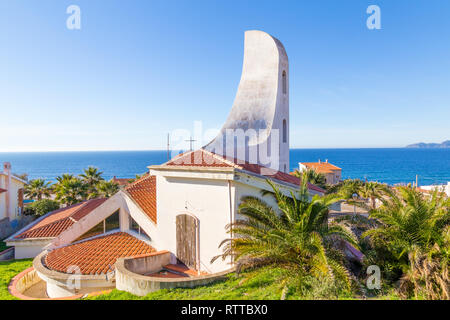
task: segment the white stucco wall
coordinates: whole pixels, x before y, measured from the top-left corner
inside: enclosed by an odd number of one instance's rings
[[[7,195],[9,192],[9,215],[10,220],[14,220],[20,217],[20,209],[18,199],[18,195],[19,189],[24,188],[25,184],[21,181],[12,176],[11,177],[9,187],[7,186],[7,182],[8,176],[2,173],[0,175],[0,188],[7,189],[7,191],[0,194],[0,220],[8,217],[8,214],[6,210],[7,206],[6,203],[7,199]]]
[[[241,79],[233,106],[228,117],[219,134],[215,139],[205,146],[206,149],[222,155],[247,161],[253,163],[258,163],[264,166],[284,172],[288,172],[289,168],[289,63],[285,48],[280,41],[264,32],[255,30],[245,32],[244,58]],[[248,135],[248,141],[236,139],[238,141],[227,141],[227,134],[228,130],[232,130],[238,138],[241,130],[245,130]],[[283,121],[286,121],[286,138],[283,142]],[[283,86],[283,73],[285,77],[285,90]],[[253,136],[249,130],[256,130]],[[253,152],[253,156],[248,155]]]
[[[40,240],[36,241],[30,240],[20,242],[16,242],[12,243],[14,246],[14,255],[15,259],[24,259],[33,258],[35,257],[43,251],[45,246],[46,246],[51,242],[51,238],[47,240]]]
[[[204,271],[212,273],[222,271],[230,268],[229,260],[223,261],[220,259],[212,264],[210,262],[212,258],[222,252],[218,248],[219,244],[228,236],[224,227],[231,222],[230,209],[230,188],[232,198],[234,193],[233,187],[229,188],[227,180],[198,179],[157,176],[157,209],[158,215],[157,232],[150,235],[157,246],[159,250],[166,250],[176,253],[176,216],[182,214],[189,214],[195,216],[199,221],[199,241],[200,271]],[[233,199],[232,200],[232,206],[234,206]]]

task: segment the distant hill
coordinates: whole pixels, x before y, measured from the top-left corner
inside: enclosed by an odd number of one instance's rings
[[[450,148],[450,140],[448,140],[438,144],[440,143],[419,143],[408,145],[407,148]]]

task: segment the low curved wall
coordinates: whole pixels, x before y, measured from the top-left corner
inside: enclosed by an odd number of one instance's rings
[[[142,275],[153,273],[160,271],[164,266],[170,264],[171,258],[171,253],[168,251],[160,251],[132,258],[124,258],[124,267],[128,270],[134,273]]]
[[[189,278],[165,278],[145,276],[142,274],[159,271],[165,263],[164,259],[171,256],[169,252],[158,253],[157,253],[135,259],[131,258],[122,258],[118,259],[115,265],[116,288],[119,290],[126,291],[138,296],[144,296],[151,292],[153,292],[161,289],[182,288],[190,288],[203,285],[206,285],[216,281],[224,279],[227,274],[235,271],[235,267],[222,272],[209,275],[205,275]],[[148,271],[144,270],[143,265],[145,264],[150,265],[153,270]],[[140,272],[136,273],[129,269],[130,265],[135,270]],[[155,270],[159,263],[163,263],[164,262],[158,270]]]
[[[48,269],[42,262],[42,260],[48,252],[44,251],[33,260],[33,265],[39,277],[46,282],[47,288],[47,295],[51,298],[65,298],[76,295],[81,295],[111,289],[115,287],[114,277],[107,279],[105,275],[80,275],[63,273]]]
[[[32,266],[17,275],[12,279],[9,285],[8,289],[9,293],[17,298],[24,300],[52,300],[50,299],[40,299],[32,297],[26,296],[23,293],[30,288],[35,285],[42,280],[38,275],[36,271]],[[65,299],[78,299],[82,297],[81,293],[80,295],[74,295],[76,296],[65,297]]]

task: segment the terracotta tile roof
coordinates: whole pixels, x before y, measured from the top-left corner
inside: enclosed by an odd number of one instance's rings
[[[229,167],[243,170],[263,176],[267,178],[274,179],[296,185],[300,185],[300,179],[292,175],[256,164],[252,164],[241,160],[225,158],[219,155],[207,151],[203,149],[200,149],[195,151],[182,154],[178,156],[163,165],[170,166],[180,166],[203,167]],[[312,184],[309,184],[308,188],[322,193],[326,191]]]
[[[131,180],[133,179],[123,178],[117,178],[114,176],[112,180],[112,181],[116,183],[120,186],[125,186],[129,184],[130,184],[130,180]]]
[[[49,213],[41,220],[13,238],[17,239],[38,238],[56,237],[75,223],[91,212],[103,203],[107,199],[93,199],[54,211]]]
[[[0,194],[7,191],[8,190],[4,189],[0,188]]]
[[[307,162],[305,163],[300,163],[303,165],[307,167],[307,168],[314,169],[316,172],[321,173],[333,173],[334,171],[338,171],[342,170],[342,169],[338,167],[327,162]]]
[[[194,151],[181,154],[168,161],[165,165],[170,166],[182,166],[205,167],[235,167],[235,164],[230,162],[223,158],[219,156],[201,149]]]
[[[90,239],[50,251],[44,258],[44,262],[47,268],[60,272],[67,273],[69,266],[77,266],[80,270],[81,274],[86,275],[94,275],[105,274],[114,269],[114,265],[117,259],[123,257],[134,257],[139,255],[151,253],[156,251],[153,247],[125,232],[119,232],[92,239]]]
[[[147,215],[154,223],[157,223],[156,195],[156,176],[144,175],[144,177],[129,185],[125,188],[125,192],[129,194],[130,196],[137,204]]]

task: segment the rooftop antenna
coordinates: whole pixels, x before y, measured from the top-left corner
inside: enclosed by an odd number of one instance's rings
[[[190,142],[190,151],[193,151],[193,142],[196,142],[196,140],[193,140],[192,137],[192,135],[189,140],[185,140],[186,142]]]
[[[169,162],[170,158],[170,135],[168,132],[167,137],[167,159]]]

